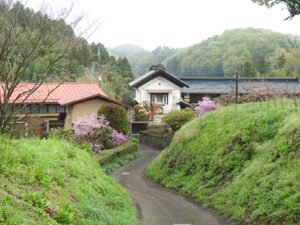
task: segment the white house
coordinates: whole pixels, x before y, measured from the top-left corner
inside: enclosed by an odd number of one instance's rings
[[[152,66],[149,72],[128,84],[135,89],[135,100],[139,103],[147,102],[148,103],[154,103],[162,106],[163,110],[163,113],[167,113],[175,109],[180,109],[181,95],[181,89],[184,87],[189,87],[189,85],[167,72],[163,69]]]
[[[238,87],[238,94],[242,95],[250,93],[258,92],[267,88],[272,92],[282,95],[288,94],[289,95],[293,94],[294,95],[300,97],[300,83],[298,78],[293,78],[277,77],[273,78],[255,77],[242,77],[237,79],[232,77],[189,77],[179,78],[167,72],[162,65],[157,65],[151,67],[149,72],[128,84],[135,89],[135,100],[139,103],[147,102],[148,103],[155,103],[163,106],[163,113],[167,113],[175,109],[190,107],[195,104],[205,96],[212,98],[232,93],[235,93],[236,88]]]

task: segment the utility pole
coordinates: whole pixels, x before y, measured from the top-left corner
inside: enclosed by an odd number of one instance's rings
[[[238,84],[239,76],[237,72],[236,76],[236,80],[235,78],[236,83],[235,94],[235,104],[238,104]]]
[[[101,86],[102,77],[101,76],[101,57],[100,48],[98,44],[98,49],[97,56],[99,61],[98,68],[99,76],[98,74],[97,81],[98,81],[100,86]]]

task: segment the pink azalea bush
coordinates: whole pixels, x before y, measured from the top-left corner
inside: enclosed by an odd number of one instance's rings
[[[123,134],[122,132],[117,132],[117,131],[113,129],[112,132],[112,143],[114,146],[118,146],[125,142],[127,139]]]
[[[74,134],[79,141],[83,142],[87,142],[91,143],[94,152],[98,152],[102,149],[108,147],[114,147],[119,145],[123,143],[127,140],[126,136],[122,133],[115,130],[110,126],[108,120],[103,116],[96,116],[95,114],[91,114],[91,115],[78,118],[73,125]]]
[[[94,129],[100,128],[103,127],[109,127],[109,123],[104,116],[96,116],[95,114],[91,114],[91,115],[78,118],[74,124],[73,123],[74,134],[79,138],[86,138],[86,136],[91,135]]]
[[[198,106],[196,107],[196,111],[199,116],[200,116],[208,112],[212,111],[216,109],[216,105],[214,101],[213,102],[210,98],[206,97],[204,97],[203,96],[202,101],[198,101]]]

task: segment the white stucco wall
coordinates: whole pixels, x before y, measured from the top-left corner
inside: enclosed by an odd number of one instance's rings
[[[163,106],[163,113],[167,113],[175,109],[180,109],[180,106],[176,104],[180,99],[181,97],[180,87],[179,87],[171,82],[161,77],[158,77],[148,82],[136,89],[136,96],[135,98],[138,103],[146,102],[150,103],[150,97],[151,93],[168,93],[168,104]]]

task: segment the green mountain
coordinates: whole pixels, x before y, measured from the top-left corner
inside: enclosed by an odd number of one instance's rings
[[[120,57],[142,57],[149,53],[149,51],[138,45],[128,44],[124,44],[116,46],[113,48],[109,48],[108,50],[110,54]]]
[[[175,75],[192,77],[215,76],[232,76],[237,73],[243,76],[296,76],[300,74],[300,37],[291,35],[274,32],[269,30],[249,28],[241,29],[227,30],[221,35],[214,36],[200,43],[184,49],[174,49],[166,47],[160,47],[149,53],[143,57],[133,59],[129,58],[134,74],[137,76],[141,75],[147,71],[151,65],[160,63],[165,65],[166,69]]]

